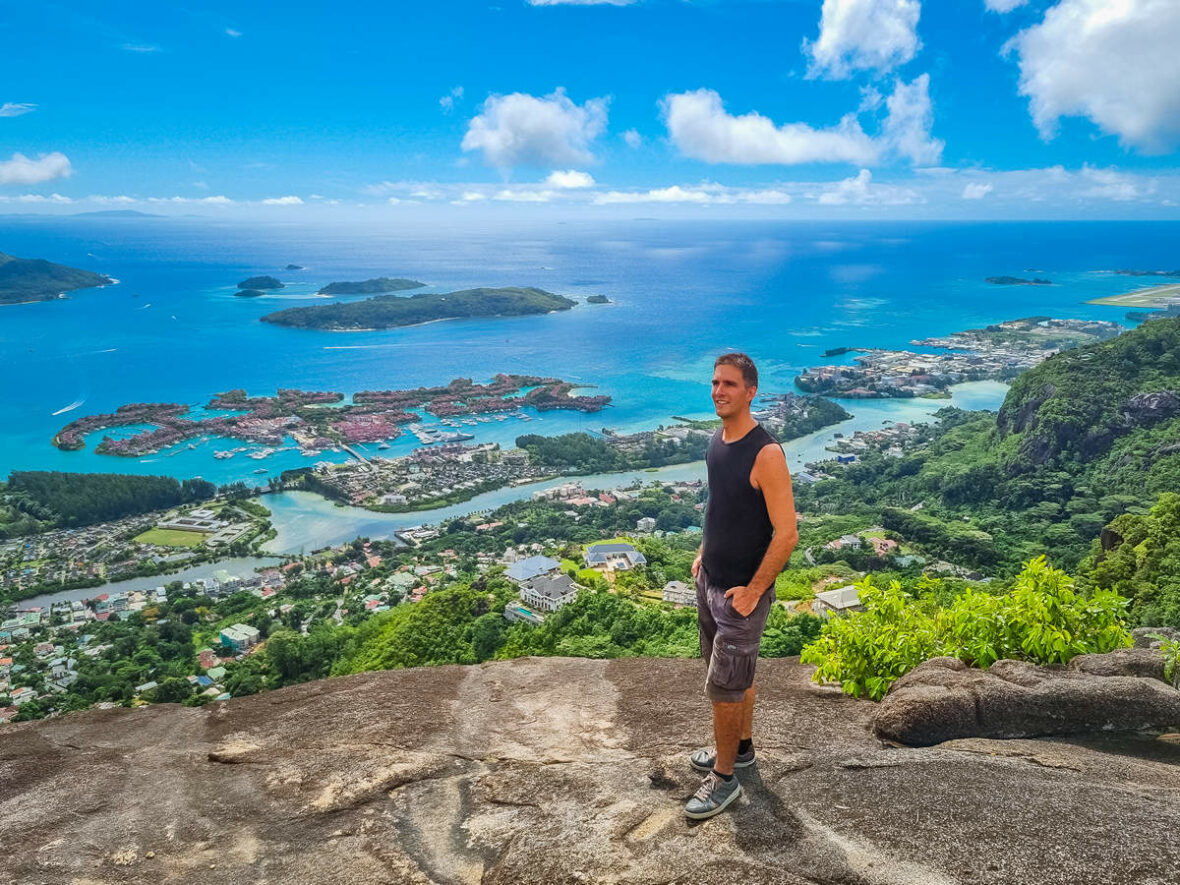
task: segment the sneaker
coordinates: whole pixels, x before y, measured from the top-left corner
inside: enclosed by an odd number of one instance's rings
[[[706,776],[701,786],[685,807],[684,814],[691,819],[706,819],[717,815],[742,794],[741,784],[735,776],[727,782],[714,772],[710,771]]]
[[[702,748],[692,753],[689,760],[691,767],[700,772],[709,772],[713,770],[716,759],[715,748]],[[755,754],[752,746],[747,753],[738,753],[734,763],[734,769],[745,768],[755,764]]]

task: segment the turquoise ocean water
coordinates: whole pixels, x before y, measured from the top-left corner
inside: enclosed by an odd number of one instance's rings
[[[482,439],[509,444],[522,432],[647,428],[679,415],[710,414],[708,380],[714,355],[725,349],[745,349],[760,363],[763,393],[791,390],[793,376],[833,346],[905,347],[911,339],[1031,314],[1123,320],[1123,310],[1083,302],[1153,282],[1115,275],[1112,269],[1176,267],[1179,223],[1045,223],[957,224],[911,223],[631,222],[428,227],[236,225],[199,219],[11,218],[0,219],[0,251],[101,271],[120,280],[118,286],[75,293],[67,300],[0,308],[0,476],[18,468],[153,473],[255,482],[309,461],[293,450],[262,460],[212,458],[212,453],[241,443],[212,440],[135,460],[95,455],[91,438],[86,452],[60,452],[49,444],[55,431],[72,419],[138,400],[203,404],[216,392],[233,388],[269,395],[279,387],[352,391],[440,384],[459,376],[482,380],[499,371],[561,376],[613,396],[613,405],[601,414],[547,413],[530,422],[508,421],[466,428]],[[323,302],[311,293],[327,282],[383,275],[419,278],[435,292],[474,286],[534,285],[579,299],[601,292],[615,303],[539,317],[454,321],[380,332],[332,333],[285,329],[258,322],[262,314],[286,307]],[[259,299],[234,298],[234,283],[248,275],[276,274],[288,287]],[[983,278],[1000,274],[1049,277],[1053,287],[998,287]],[[850,405],[901,416],[914,404]],[[404,454],[418,443],[407,433],[386,454]],[[995,408],[1002,392],[994,389],[971,404]],[[289,262],[306,266],[302,271],[282,271]]]

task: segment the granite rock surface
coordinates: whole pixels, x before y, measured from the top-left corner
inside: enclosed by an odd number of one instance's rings
[[[524,659],[496,664],[372,673],[316,682],[194,709],[170,705],[82,713],[3,728],[0,740],[0,882],[96,884],[105,883],[457,883],[556,885],[561,883],[855,885],[949,885],[955,883],[1162,885],[1175,882],[1180,856],[1180,745],[1167,737],[1098,735],[1049,740],[960,739],[929,748],[886,747],[871,731],[877,706],[810,683],[811,669],[793,659],[761,661],[756,766],[741,773],[746,795],[723,816],[695,824],[681,810],[701,778],[687,767],[687,753],[711,740],[700,661]]]

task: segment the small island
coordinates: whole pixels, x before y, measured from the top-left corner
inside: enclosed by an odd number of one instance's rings
[[[591,304],[608,304],[613,303],[607,296],[598,294],[589,296],[586,299],[586,303]]]
[[[53,263],[43,259],[24,259],[0,253],[0,304],[14,304],[38,302],[62,298],[67,291],[105,286],[114,283],[113,279],[101,274]]]
[[[258,289],[243,289],[234,293],[235,297],[251,298],[260,297],[266,294],[266,293]]]
[[[251,277],[242,281],[237,284],[238,288],[246,290],[251,289],[263,290],[284,288],[284,284],[274,276],[259,276]]]
[[[537,288],[506,287],[502,288],[479,288],[440,294],[421,293],[411,296],[385,295],[349,303],[339,303],[286,309],[260,317],[263,322],[299,328],[335,331],[373,330],[412,325],[443,319],[534,315],[569,309],[576,305],[574,301]]]
[[[1027,279],[1010,276],[995,276],[986,278],[985,282],[996,285],[1052,285],[1052,281],[1040,278]]]
[[[419,281],[402,278],[392,278],[383,277],[362,281],[348,281],[331,283],[323,287],[317,293],[321,295],[339,295],[362,294],[372,295],[421,288],[427,285]]]
[[[1147,270],[1119,269],[1114,271],[1114,274],[1138,277],[1180,277],[1180,269],[1170,270]]]
[[[297,271],[306,269],[302,266],[294,263],[286,265],[285,270],[290,271]]]

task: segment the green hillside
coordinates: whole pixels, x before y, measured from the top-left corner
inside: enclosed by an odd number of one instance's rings
[[[1144,514],[1163,492],[1180,488],[1180,319],[1157,320],[1112,339],[1055,355],[1017,378],[997,415],[942,409],[931,443],[899,459],[870,454],[832,479],[796,489],[804,513],[861,514],[951,562],[997,574],[1014,574],[1023,562],[1045,553],[1054,565],[1073,570],[1089,554],[1106,525],[1125,513]]]

